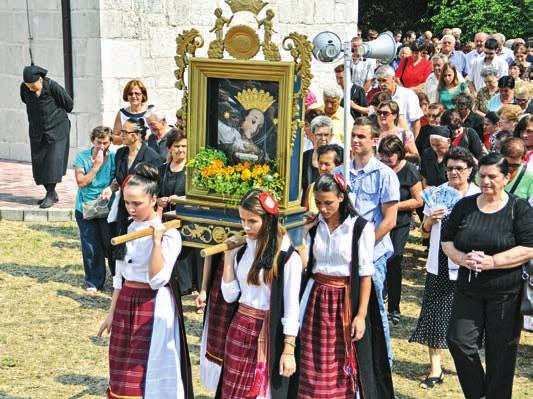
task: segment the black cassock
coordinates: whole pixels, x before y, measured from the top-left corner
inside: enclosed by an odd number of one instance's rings
[[[66,171],[68,162],[70,127],[70,123],[67,113],[73,110],[73,101],[64,88],[54,81],[48,78],[44,78],[42,91],[39,97],[22,83],[20,89],[21,100],[25,103],[29,122],[29,134],[31,153],[33,176],[37,185],[60,182]]]

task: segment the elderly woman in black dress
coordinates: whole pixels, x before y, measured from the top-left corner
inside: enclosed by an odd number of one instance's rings
[[[464,198],[457,203],[450,214],[448,225],[443,228],[441,240],[442,249],[451,260],[460,266],[447,340],[456,368],[461,387],[466,398],[508,399],[512,398],[512,387],[522,323],[520,312],[522,277],[521,265],[530,260],[533,246],[533,208],[525,201],[505,192],[504,188],[509,180],[509,166],[502,154],[490,153],[479,160],[479,181],[481,194]],[[485,370],[481,361],[478,344],[481,337],[485,337]]]
[[[66,172],[68,160],[70,127],[70,122],[67,114],[73,110],[73,101],[64,88],[54,81],[46,77],[47,70],[39,66],[33,65],[24,68],[23,75],[23,82],[20,87],[21,100],[25,103],[29,122],[29,134],[33,176],[36,184],[45,186],[46,196],[39,203],[41,208],[48,208],[58,201],[58,196],[55,190],[56,184],[61,181]]]
[[[422,306],[416,328],[411,337],[409,342],[416,342],[427,346],[429,351],[430,368],[428,373],[420,385],[423,389],[430,389],[443,382],[444,375],[441,366],[441,349],[447,349],[446,337],[452,306],[457,268],[453,265],[449,271],[449,260],[440,247],[440,240],[441,230],[448,220],[447,215],[451,211],[440,206],[432,209],[426,204],[424,208],[424,217],[421,227],[423,237],[430,238],[429,252],[426,266],[427,272]],[[475,161],[472,154],[467,150],[461,147],[453,147],[446,154],[443,161],[446,166],[446,173],[448,181],[440,185],[440,187],[451,187],[458,191],[462,197],[479,193],[479,188],[471,182],[474,175]]]

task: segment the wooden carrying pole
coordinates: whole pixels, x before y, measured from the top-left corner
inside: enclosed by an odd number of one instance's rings
[[[203,257],[206,257],[214,255],[219,253],[224,252],[229,249],[231,249],[242,246],[246,243],[246,236],[233,236],[237,238],[234,246],[232,242],[229,246],[227,242],[208,247],[201,250],[199,254]]]
[[[111,239],[111,244],[115,246],[125,243],[129,241],[144,237],[149,236],[153,234],[153,229],[150,227],[136,231],[123,235],[115,237]],[[171,220],[171,221],[163,223],[166,231],[173,228],[179,228],[181,224],[181,220]]]

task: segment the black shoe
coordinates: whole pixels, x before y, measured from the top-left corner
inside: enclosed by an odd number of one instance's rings
[[[51,195],[53,203],[57,203],[59,201],[57,192],[55,190]],[[45,201],[48,196],[48,192],[47,195],[42,199],[37,201],[37,204],[40,205]]]
[[[52,207],[58,200],[57,193],[53,192],[54,193],[47,193],[47,194],[44,200],[40,203],[39,207],[44,209]]]
[[[420,387],[424,389],[432,389],[437,384],[442,384],[444,380],[444,374],[441,370],[441,372],[440,376],[436,377],[430,377],[428,376],[421,382]]]

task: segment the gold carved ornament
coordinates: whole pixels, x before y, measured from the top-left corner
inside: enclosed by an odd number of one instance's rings
[[[284,50],[289,51],[296,65],[295,76],[296,80],[299,76],[301,80],[299,91],[293,94],[292,116],[291,129],[291,149],[293,148],[298,129],[304,127],[303,115],[300,114],[302,107],[302,103],[305,99],[308,93],[311,82],[313,76],[311,72],[311,57],[313,46],[306,35],[293,32],[283,39],[282,45]]]
[[[176,39],[176,48],[177,46],[175,61],[177,68],[175,71],[175,76],[177,80],[175,87],[178,89],[183,91],[182,104],[182,109],[183,129],[186,134],[187,129],[188,99],[188,89],[185,80],[185,72],[189,64],[190,57],[194,57],[196,50],[204,45],[204,41],[198,30],[192,29],[181,32]]]
[[[204,226],[200,224],[194,223],[189,223],[181,228],[181,233],[183,237],[193,240],[197,240],[205,244],[211,245],[214,243],[218,244],[224,242],[228,238],[234,235],[240,235],[241,231],[236,230],[232,230],[230,227],[226,227],[211,225]]]
[[[227,32],[224,41],[224,46],[230,55],[237,59],[241,59],[245,60],[253,58],[258,53],[260,46],[260,41],[258,36],[254,30],[250,27],[245,25],[238,25],[230,28]]]
[[[275,101],[274,97],[269,93],[263,90],[258,90],[255,88],[251,89],[246,89],[242,91],[237,94],[236,98],[245,110],[257,109],[263,113],[272,105]]]
[[[269,3],[259,0],[225,0],[225,3],[228,4],[234,14],[243,11],[247,11],[256,15]]]

